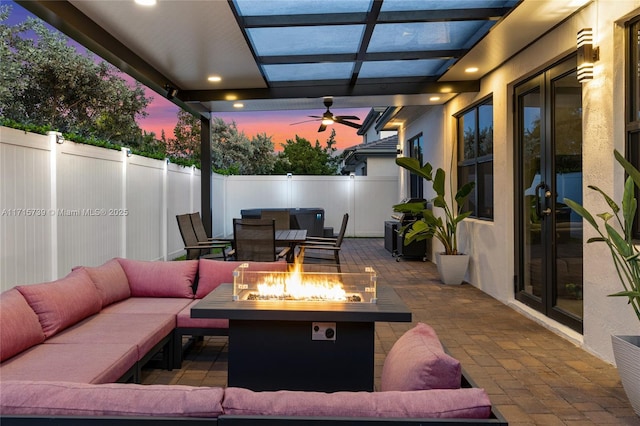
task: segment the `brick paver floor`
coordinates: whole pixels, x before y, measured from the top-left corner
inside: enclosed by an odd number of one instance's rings
[[[405,259],[398,262],[384,248],[383,239],[375,238],[345,239],[341,255],[344,270],[358,269],[364,266],[373,266],[379,274],[378,283],[392,286],[413,312],[413,323],[377,323],[375,382],[378,387],[385,355],[397,339],[417,322],[423,322],[432,326],[452,356],[460,360],[464,369],[477,385],[487,390],[494,405],[512,425],[640,425],[640,418],[634,414],[622,387],[615,368],[470,285],[446,286],[440,283],[434,263]],[[223,337],[209,337],[198,343],[190,350],[181,370],[168,371],[145,369],[143,382],[147,384],[163,383],[202,386],[226,386],[227,352],[227,339]]]

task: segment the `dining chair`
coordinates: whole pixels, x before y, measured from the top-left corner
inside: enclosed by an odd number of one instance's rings
[[[190,260],[202,258],[221,258],[225,261],[227,257],[226,250],[229,242],[208,241],[199,241],[194,230],[191,218],[189,214],[181,214],[176,216],[180,233],[182,237],[185,249],[187,253],[186,258]],[[212,253],[212,249],[219,249],[221,253]]]
[[[281,230],[290,229],[290,214],[289,210],[284,209],[280,210],[272,209],[267,210],[261,210],[261,219],[271,219],[275,220],[275,230]]]
[[[271,209],[267,210],[261,210],[261,219],[273,219],[275,222],[275,230],[286,230],[291,228],[290,221],[290,214],[289,210],[279,209]],[[275,250],[280,250],[286,246],[277,246]]]
[[[340,255],[341,245],[343,241],[346,230],[349,217],[348,213],[344,214],[339,234],[336,238],[314,237],[308,237],[303,245],[299,245],[300,251],[298,257],[304,264],[328,264],[335,263],[339,273],[341,272],[340,263]]]
[[[229,253],[235,260],[248,261],[276,261],[281,259],[285,259],[291,248],[286,247],[279,251],[276,251],[275,238],[275,220],[271,219],[263,219],[233,218],[234,241],[233,248]]]
[[[196,235],[197,239],[200,243],[204,242],[226,244],[230,244],[232,240],[224,238],[213,238],[208,236],[199,212],[196,212],[189,214],[194,231]]]

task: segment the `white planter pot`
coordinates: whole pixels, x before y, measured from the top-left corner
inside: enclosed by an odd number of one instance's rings
[[[627,395],[635,412],[640,416],[640,336],[614,336],[612,338],[612,345],[617,368],[619,374],[624,388]]]
[[[436,262],[438,271],[442,282],[448,285],[460,285],[463,281],[468,267],[469,259],[469,255],[465,254],[453,255],[447,255],[440,253],[436,253]]]

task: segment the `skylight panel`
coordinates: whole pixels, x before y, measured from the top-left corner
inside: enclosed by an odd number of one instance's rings
[[[429,0],[385,0],[382,5],[381,12],[398,11],[436,10],[453,9],[467,9],[490,8],[513,7],[519,0]]]
[[[447,61],[438,59],[428,59],[424,60],[407,60],[385,61],[373,61],[363,63],[359,74],[359,78],[383,78],[404,77],[427,76],[436,75],[437,73]]]
[[[261,28],[249,28],[247,31],[255,52],[259,56],[331,54],[357,53],[364,29],[364,25],[331,25],[329,26],[312,26]]]
[[[239,12],[243,16],[265,16],[288,15],[317,14],[340,13],[360,13],[369,11],[373,0],[327,0],[312,2],[296,0],[233,0]]]
[[[496,21],[451,21],[449,22],[424,22],[414,23],[380,24],[376,25],[368,49],[368,53],[379,52],[392,52],[399,51],[403,52],[433,50],[470,48]]]
[[[350,79],[354,64],[350,62],[342,62],[340,63],[323,63],[301,64],[287,64],[263,65],[263,69],[268,80],[272,82],[285,81],[329,80]]]

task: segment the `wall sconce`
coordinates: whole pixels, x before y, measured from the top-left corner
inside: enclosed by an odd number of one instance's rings
[[[56,134],[56,143],[59,144],[63,144],[65,141],[64,137],[60,134]]]
[[[288,179],[292,178],[292,174],[293,173],[289,172],[286,174],[287,178],[290,178]]]
[[[354,179],[356,175],[355,174],[354,172],[350,172],[349,175],[350,178],[353,179]]]
[[[178,93],[178,89],[168,84],[166,84],[165,87],[164,87],[167,92],[166,94],[166,98],[169,100],[173,99]]]
[[[396,145],[396,154],[401,155],[402,155],[403,151],[402,146],[403,145],[400,144]]]
[[[581,83],[593,79],[594,73],[594,62],[599,61],[599,47],[593,47],[593,32],[592,28],[582,28],[577,34],[577,62],[578,66],[577,71],[577,80]]]
[[[127,157],[131,157],[133,155],[131,149],[127,148],[126,151],[126,155]]]

